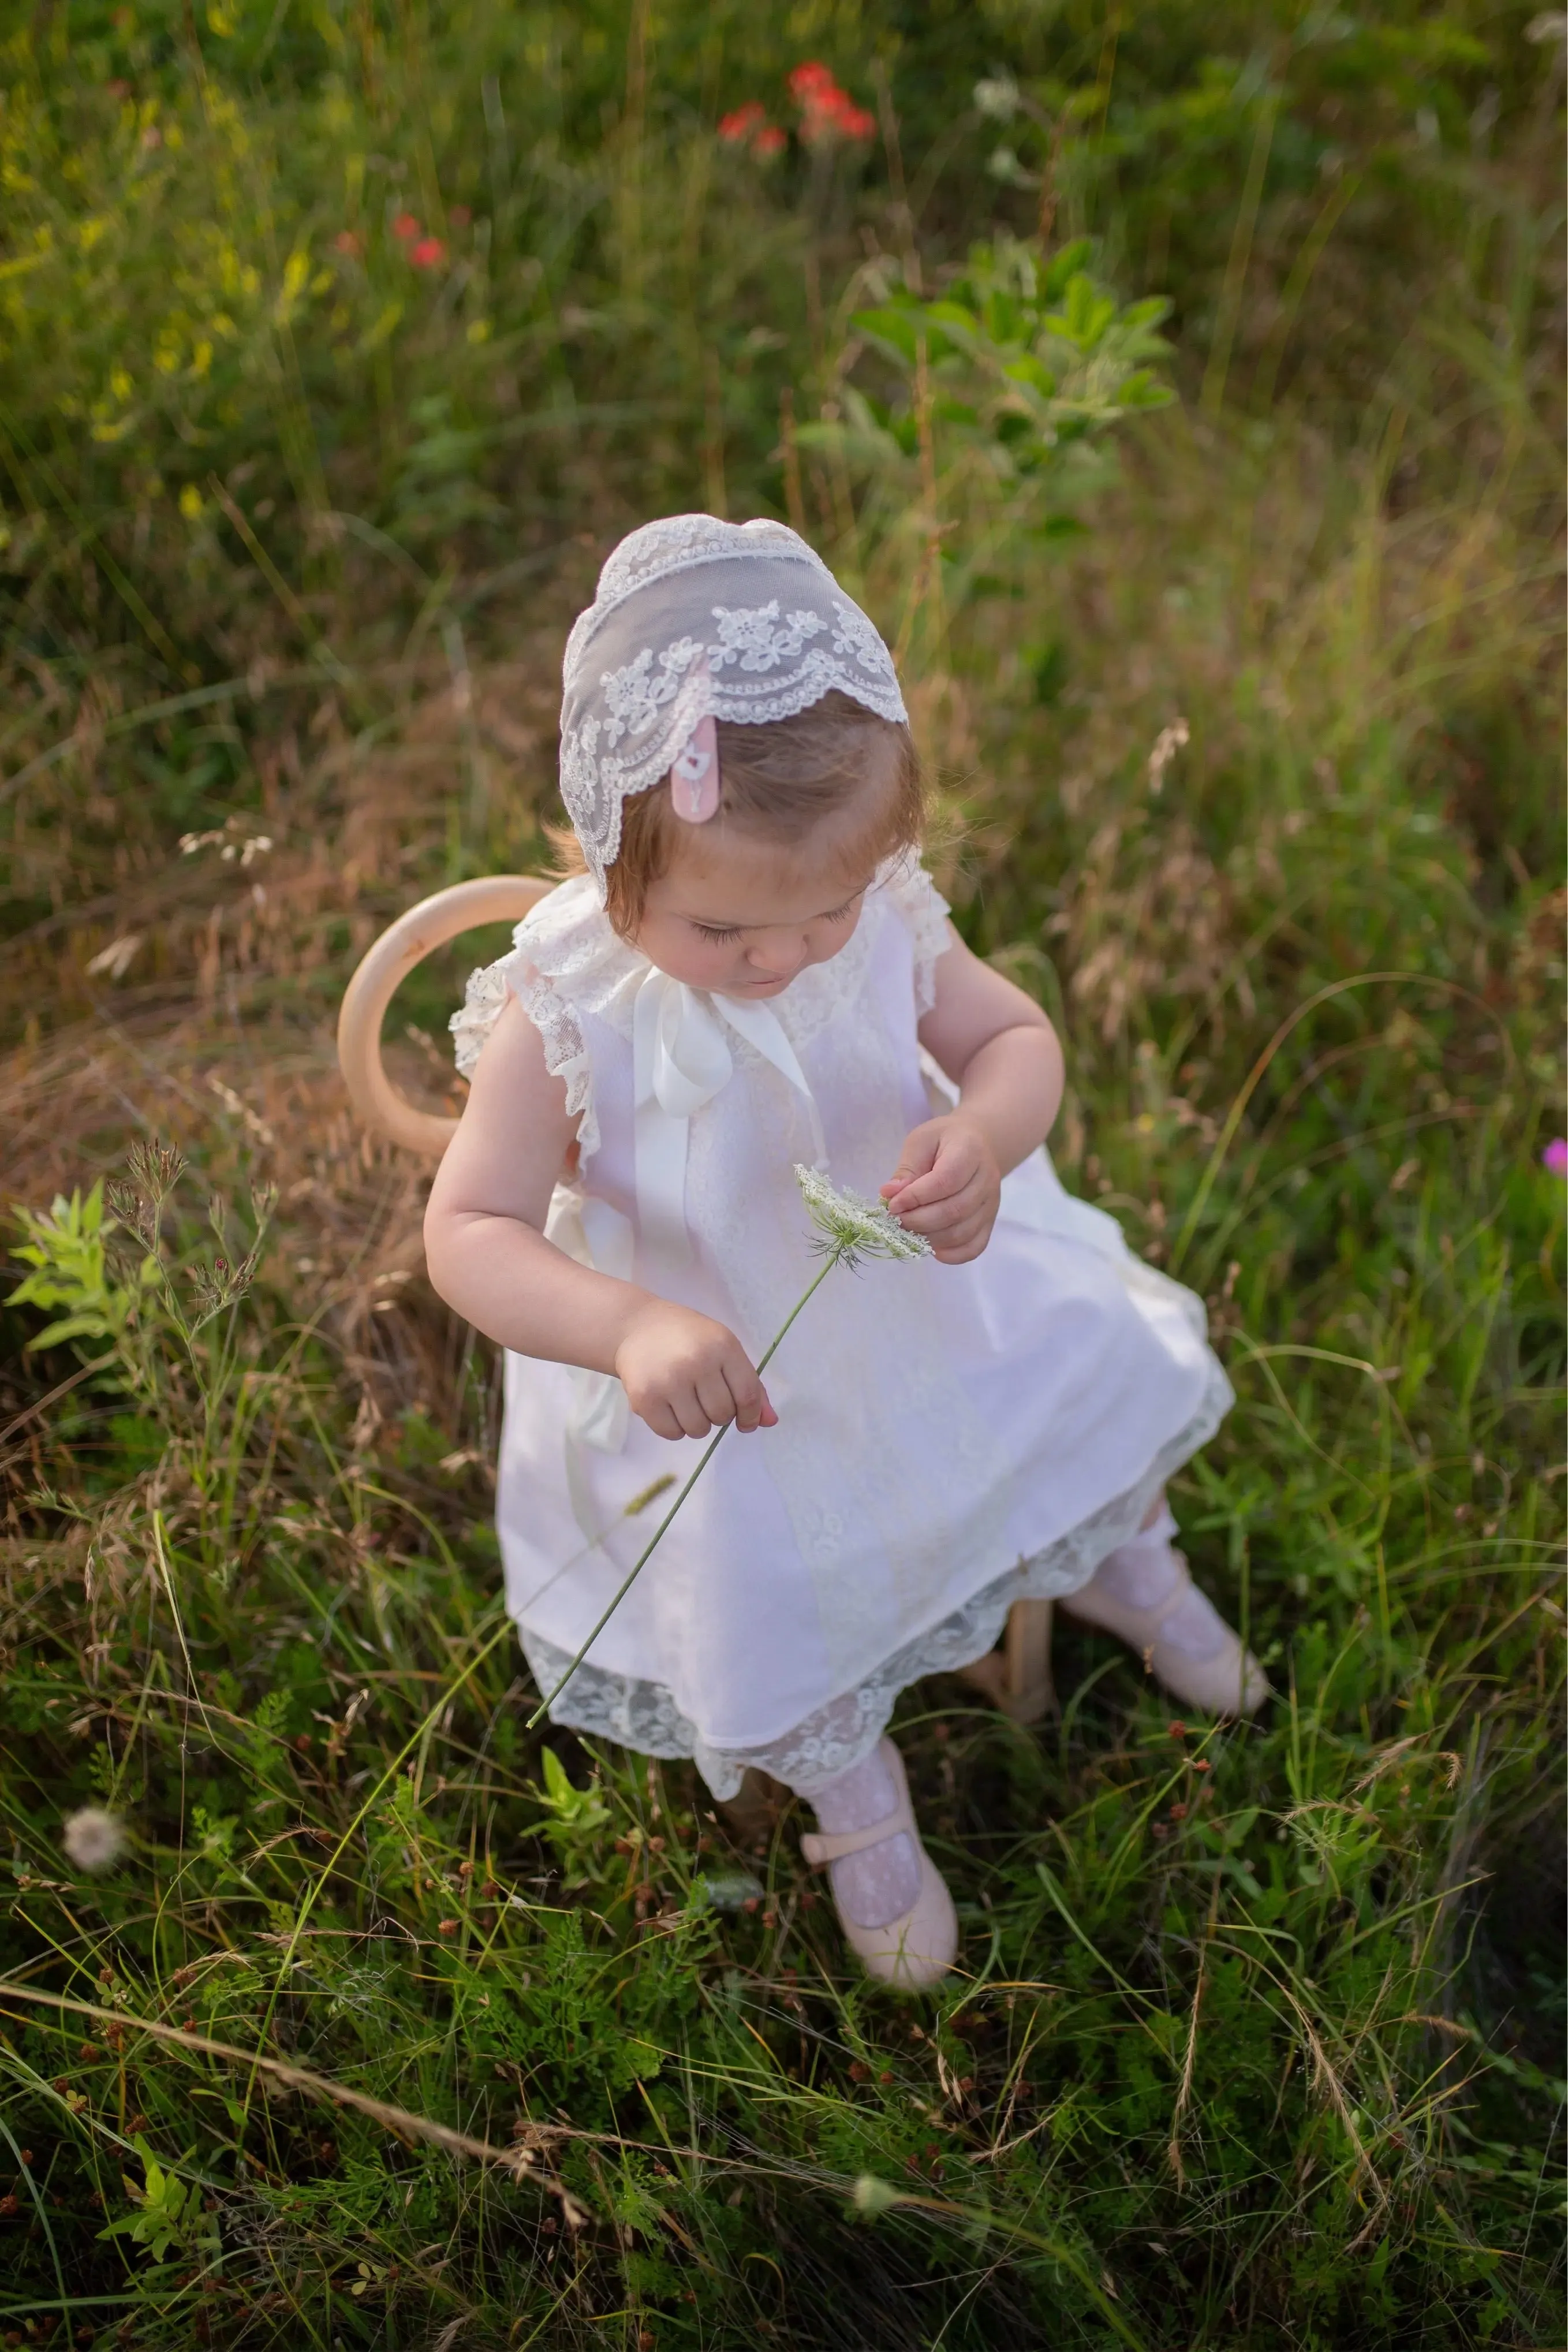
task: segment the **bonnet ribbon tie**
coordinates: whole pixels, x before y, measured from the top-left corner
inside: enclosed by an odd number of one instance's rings
[[[691,1249],[685,1221],[685,1183],[690,1118],[727,1084],[733,1070],[727,1024],[801,1094],[810,1114],[814,1158],[826,1157],[820,1116],[803,1071],[777,1016],[765,1003],[744,1003],[695,990],[653,968],[638,988],[633,1008],[633,1076],[636,1194],[643,1239],[679,1263],[689,1263]]]

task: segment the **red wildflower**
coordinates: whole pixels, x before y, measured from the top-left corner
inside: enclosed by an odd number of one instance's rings
[[[783,130],[775,126],[767,125],[758,132],[753,142],[753,152],[758,157],[765,159],[772,158],[781,152],[787,145],[787,135]]]
[[[357,256],[361,249],[360,239],[354,232],[345,229],[339,233],[334,241],[336,249],[346,256],[352,257]]]
[[[801,111],[800,137],[806,145],[818,145],[838,138],[858,141],[872,138],[875,130],[874,118],[866,110],[858,107],[839,85],[830,68],[816,61],[806,61],[789,76],[789,87]]]
[[[417,218],[410,213],[404,212],[398,215],[392,222],[392,231],[397,237],[406,243],[421,236],[421,226]]]
[[[426,236],[410,248],[409,258],[414,267],[423,269],[431,269],[439,266],[445,258],[446,248],[441,240],[433,236]]]
[[[724,116],[717,126],[717,136],[727,144],[746,144],[765,122],[765,110],[758,101],[749,101]]]

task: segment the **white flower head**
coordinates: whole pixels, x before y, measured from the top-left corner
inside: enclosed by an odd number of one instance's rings
[[[116,1815],[101,1808],[85,1807],[71,1813],[63,1824],[62,1841],[68,1858],[76,1868],[91,1873],[110,1869],[125,1852],[128,1841],[124,1826]]]
[[[1004,72],[977,81],[973,90],[974,104],[982,115],[999,121],[1010,121],[1019,107],[1019,93],[1017,83],[1009,74]]]
[[[882,1202],[867,1200],[852,1191],[836,1187],[821,1171],[797,1164],[794,1171],[805,1204],[821,1238],[816,1246],[851,1266],[865,1256],[906,1260],[932,1255],[931,1244],[924,1236],[905,1229]]]

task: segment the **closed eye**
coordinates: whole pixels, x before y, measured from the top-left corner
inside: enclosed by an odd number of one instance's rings
[[[738,926],[719,927],[708,925],[693,919],[693,927],[700,938],[712,944],[733,944],[742,937],[742,928]],[[837,908],[816,919],[840,926],[852,919],[863,895],[863,891],[857,891]]]

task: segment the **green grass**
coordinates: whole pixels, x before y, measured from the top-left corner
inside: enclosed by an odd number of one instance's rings
[[[756,13],[298,7],[56,12],[5,51],[4,251],[0,1006],[7,1191],[29,1209],[125,1176],[131,1145],[162,1135],[191,1161],[162,1214],[162,1276],[142,1285],[125,1194],[119,1238],[43,1239],[98,1328],[43,1341],[63,1302],[11,1300],[0,1374],[0,1790],[10,1867],[0,1934],[0,2335],[22,2344],[727,2347],[1448,2347],[1561,2342],[1563,1186],[1539,1158],[1558,1126],[1560,648],[1549,205],[1562,87],[1551,42],[1460,6],[1306,39],[1285,10],[1024,11],[758,19]],[[497,1367],[428,1291],[417,1246],[423,1171],[352,1129],[331,1067],[331,1017],[355,954],[423,888],[542,856],[560,640],[606,543],[651,510],[722,501],[798,516],[898,639],[941,804],[934,856],[967,938],[1040,995],[1067,1035],[1071,1087],[1054,1143],[1064,1177],[1207,1299],[1239,1407],[1173,1497],[1197,1574],[1247,1624],[1281,1696],[1256,1726],[1182,1727],[1120,1649],[1064,1628],[1059,1720],[1021,1733],[944,1681],[905,1693],[898,1727],[922,1820],[960,1903],[965,1970],[940,1996],[901,2003],[856,1979],[784,1813],[718,1817],[694,1773],[522,1728],[535,1699],[502,1612],[491,1511]],[[1168,292],[1177,407],[1130,422],[1088,469],[1028,464],[949,353],[933,395],[851,322],[910,280],[947,291],[977,238],[1033,231],[1053,137],[1056,243],[1082,232],[1122,299]],[[899,142],[758,168],[714,142],[712,122],[814,54],[872,107],[882,59]],[[402,1074],[442,1097],[442,1024],[478,940],[402,992]],[[124,1821],[130,1851],[97,1874],[66,1857],[63,1819],[90,1803]],[[1005,64],[1049,128],[960,112],[964,92]],[[279,1195],[252,1286],[226,1306],[213,1259],[241,1260],[263,1182]],[[442,272],[413,274],[392,224],[405,207],[448,244]]]

